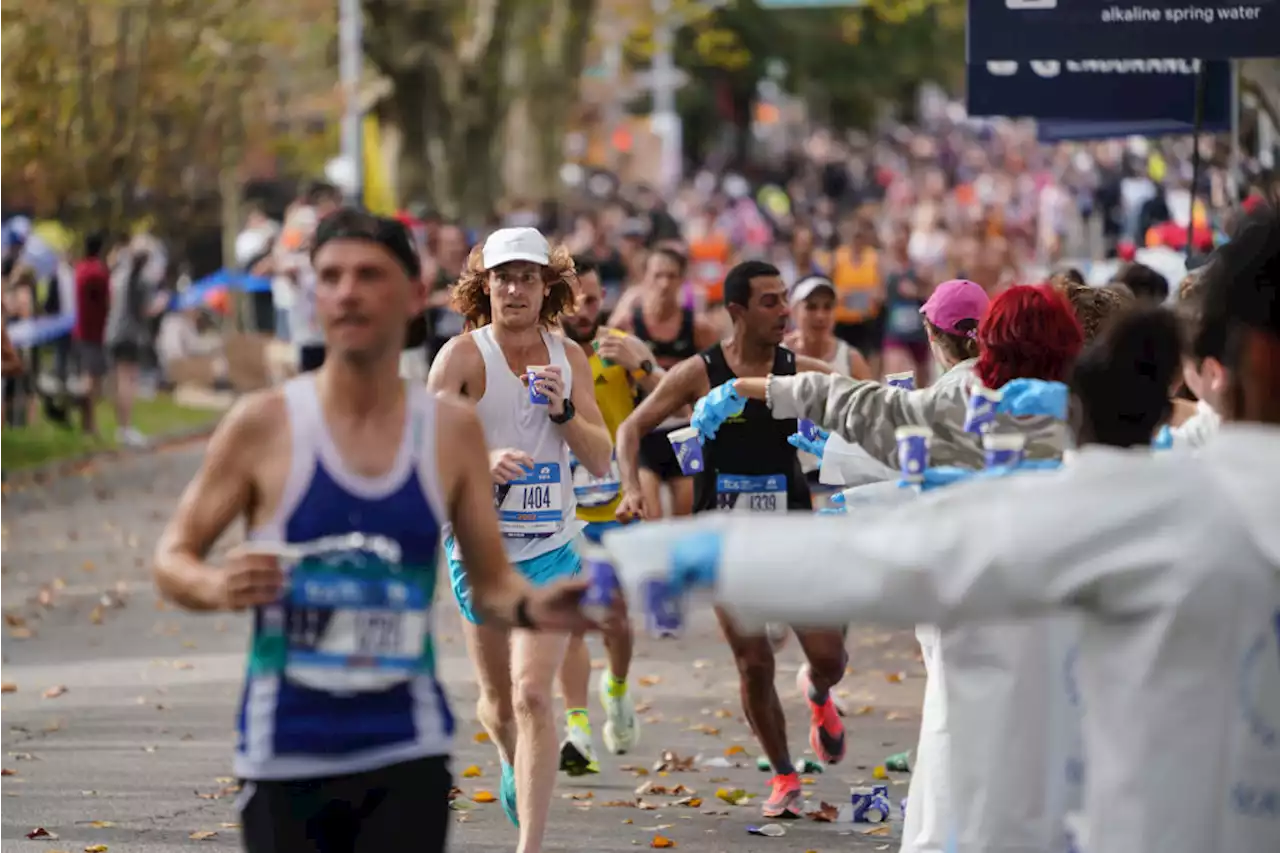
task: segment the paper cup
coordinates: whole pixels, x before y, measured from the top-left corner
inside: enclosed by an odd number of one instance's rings
[[[583,570],[589,585],[582,599],[581,606],[584,613],[594,621],[600,622],[606,619],[612,609],[614,597],[622,594],[621,587],[611,558],[604,548],[592,547],[583,550],[582,557]]]
[[[975,384],[972,388],[966,404],[966,416],[964,426],[965,431],[977,434],[983,434],[991,429],[996,419],[996,407],[1002,399],[1002,391],[987,388],[979,384]]]
[[[540,366],[526,366],[526,374],[528,381],[529,398],[531,403],[537,405],[549,405],[549,399],[543,394],[536,390],[536,382],[539,377]]]
[[[702,473],[704,465],[701,445],[699,441],[696,427],[689,426],[668,433],[668,439],[672,446],[683,474],[690,476]]]
[[[885,375],[885,384],[890,386],[913,390],[915,389],[915,380],[913,371],[907,371],[905,372],[892,373]]]
[[[815,422],[807,419],[799,419],[797,426],[797,431],[809,441],[818,441],[820,438],[819,428]]]
[[[929,445],[933,432],[928,426],[902,426],[895,431],[901,475],[905,480],[916,483],[923,482],[924,472],[929,463]]]
[[[983,436],[984,457],[986,467],[1010,467],[1018,465],[1023,459],[1026,441],[1026,435],[1019,433],[988,433]]]

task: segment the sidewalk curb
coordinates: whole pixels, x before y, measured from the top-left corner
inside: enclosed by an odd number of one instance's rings
[[[157,452],[210,436],[217,427],[225,413],[211,412],[211,419],[208,423],[149,437],[152,446],[138,450],[118,447],[95,450],[79,455],[5,473],[4,482],[5,487],[39,485],[74,474],[91,463],[107,460],[114,460]]]

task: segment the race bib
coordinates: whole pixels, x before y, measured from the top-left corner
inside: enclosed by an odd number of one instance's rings
[[[433,664],[429,608],[432,597],[432,571],[389,563],[376,554],[361,550],[304,557],[290,568],[289,587],[281,605],[264,609],[262,631],[269,644],[281,645],[275,667],[288,680],[313,689],[338,694],[382,691],[410,680],[417,673],[430,671]]]
[[[495,485],[495,504],[498,511],[500,531],[506,536],[521,538],[538,538],[553,535],[561,529],[563,522],[563,503],[561,469],[559,463],[535,463],[533,473],[504,485]]]
[[[575,499],[580,507],[590,508],[605,506],[614,501],[621,494],[620,471],[615,454],[611,462],[609,473],[602,477],[595,477],[571,455],[570,462]]]
[[[853,312],[865,312],[871,309],[872,301],[872,292],[868,290],[852,290],[848,291],[843,291],[840,296],[841,301],[841,305],[845,310]]]
[[[918,309],[912,305],[897,305],[890,312],[888,318],[888,329],[891,334],[905,336],[917,333],[923,329],[921,317]]]
[[[787,509],[787,479],[785,475],[760,475],[754,476],[719,474],[716,481],[717,487],[717,509],[738,512],[765,513],[785,513]]]

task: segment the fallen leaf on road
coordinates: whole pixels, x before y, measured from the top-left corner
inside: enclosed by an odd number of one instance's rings
[[[885,676],[886,681],[893,683],[901,683],[905,677],[905,673],[899,672],[893,673],[886,673]]]
[[[90,821],[88,825],[94,828],[111,828],[117,825],[113,821],[105,820],[93,820],[95,821]]]
[[[482,776],[482,771],[480,767],[476,765],[472,765],[465,768],[462,773],[463,778],[476,778]]]
[[[838,819],[839,813],[839,808],[822,800],[817,810],[806,813],[806,817],[813,821],[823,823],[834,822]]]
[[[230,829],[239,829],[242,824],[229,822],[220,823],[220,827]]]
[[[873,778],[879,780],[885,780],[889,778],[886,770],[883,765],[878,765],[873,768],[872,774]]]
[[[891,831],[890,825],[880,825],[865,830],[861,830],[861,834],[869,836],[880,836],[889,835]]]
[[[12,776],[16,775],[16,771],[12,769],[8,768],[0,769],[0,776],[6,776],[4,777]]]
[[[700,808],[703,802],[702,798],[694,797],[685,797],[672,803],[675,806],[683,806],[691,808]]]
[[[726,816],[730,814],[730,812],[721,810],[704,810],[699,813],[705,816]]]
[[[705,659],[696,659],[693,664],[695,669],[702,669],[710,667],[713,663],[709,660]]]
[[[749,796],[745,790],[740,788],[734,789],[721,788],[716,791],[717,798],[732,805],[737,805],[749,798]]]
[[[700,724],[689,727],[688,731],[699,732],[711,736],[718,736],[721,732],[722,729],[705,724]]]
[[[892,721],[905,720],[911,719],[911,715],[907,712],[901,711],[892,711],[886,714],[886,720]]]
[[[473,742],[481,744],[490,742],[490,737],[488,733],[483,731],[479,731],[473,737]]]
[[[495,796],[489,791],[481,790],[476,792],[470,797],[474,802],[487,804],[495,802],[496,800]]]
[[[11,682],[5,682],[0,685],[0,692],[5,693],[12,693],[18,690],[17,684]]]
[[[816,784],[816,780],[811,777],[802,777],[800,781],[802,785],[812,785]]]
[[[663,773],[668,772],[689,772],[695,769],[696,757],[682,757],[670,750],[665,750],[662,754],[660,760],[656,762],[653,769],[657,772]]]
[[[665,786],[659,785],[651,781],[643,784],[634,791],[638,796],[649,795],[669,795],[669,789]]]
[[[95,571],[96,567],[95,563],[91,560],[85,560],[81,566],[82,571],[89,572]]]
[[[637,802],[637,809],[649,811],[655,810],[659,807],[655,804],[642,801]],[[632,821],[628,820],[625,822],[629,823]]]
[[[189,834],[189,839],[198,841],[214,839],[219,834],[215,831],[197,831]]]
[[[50,832],[43,827],[38,827],[26,833],[26,837],[29,839],[56,839],[59,837],[54,833]]]
[[[102,625],[104,618],[104,608],[100,605],[95,605],[89,613],[89,621],[95,625]]]
[[[567,796],[568,799],[577,801],[592,800],[594,796],[593,792],[588,791],[586,792],[570,792]]]
[[[646,687],[654,686],[662,682],[662,677],[655,675],[648,675],[646,676],[641,676],[638,680],[638,685]]]
[[[728,709],[721,708],[714,711],[714,716],[721,719],[731,719],[734,713]]]
[[[746,754],[746,749],[740,745],[728,746],[724,751],[724,755],[727,757]]]
[[[447,798],[452,801],[459,796],[465,796],[464,792],[458,787],[452,787]]]
[[[675,841],[660,835],[655,835],[650,843],[650,847],[660,849],[673,848],[677,846]]]
[[[652,706],[651,703],[642,701],[635,706],[636,713],[643,714],[651,710]]]
[[[68,689],[62,685],[57,685],[44,690],[43,697],[47,699],[52,699],[57,698],[66,693]]]
[[[104,844],[97,844],[84,847],[84,853],[107,853],[108,849],[108,846]]]
[[[34,631],[26,626],[13,626],[9,628],[9,635],[15,639],[31,639],[34,635]]]
[[[619,769],[625,772],[629,772],[637,776],[645,776],[649,775],[649,770],[646,768],[633,765],[622,765]]]
[[[635,800],[608,800],[610,801],[605,801],[600,804],[603,807],[635,807],[637,803]]]
[[[856,708],[853,712],[853,716],[864,716],[873,713],[875,710],[874,706],[868,705],[863,705]]]
[[[174,668],[180,670],[190,670],[194,668],[194,664],[186,661],[174,661]]]

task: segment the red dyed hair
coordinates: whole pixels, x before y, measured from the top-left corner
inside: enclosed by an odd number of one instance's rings
[[[975,369],[985,387],[996,389],[1016,378],[1031,378],[1052,381],[1064,381],[1083,344],[1082,328],[1069,302],[1060,292],[1048,285],[1028,285],[1009,288],[992,301],[978,328],[979,356]]]

